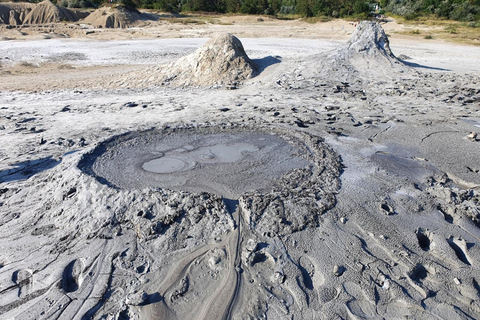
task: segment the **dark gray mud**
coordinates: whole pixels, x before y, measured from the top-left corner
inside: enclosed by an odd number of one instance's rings
[[[220,129],[192,129],[135,132],[109,140],[98,147],[94,153],[96,157],[82,162],[81,167],[89,171],[102,181],[118,188],[126,189],[161,188],[199,193],[207,192],[230,198],[237,199],[246,192],[259,191],[270,191],[276,180],[293,169],[307,169],[313,165],[307,158],[309,151],[299,140],[289,138],[285,140],[279,132],[258,130],[236,129],[232,131]]]

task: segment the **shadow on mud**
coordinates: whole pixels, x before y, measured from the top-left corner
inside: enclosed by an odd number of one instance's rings
[[[50,156],[43,158],[21,162],[14,164],[12,168],[0,171],[0,183],[28,179],[34,175],[43,171],[53,168],[57,165],[61,163],[62,159],[55,159]]]
[[[272,65],[277,64],[281,62],[281,57],[279,56],[269,56],[259,59],[252,59],[252,60],[256,65],[258,74],[260,74],[267,68]]]
[[[445,71],[451,71],[450,69],[446,69],[442,68],[434,67],[427,66],[415,63],[406,61],[401,59],[397,59],[401,62],[407,66],[414,68],[421,68],[430,70]]]

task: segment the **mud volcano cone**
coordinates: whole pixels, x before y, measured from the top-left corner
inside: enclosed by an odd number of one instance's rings
[[[211,85],[234,84],[250,78],[254,76],[256,72],[256,66],[246,54],[242,44],[238,38],[230,34],[223,34],[213,38],[191,55],[182,58],[165,69],[165,82],[173,82],[179,85],[191,85],[206,86]]]
[[[141,18],[139,13],[120,5],[112,7],[102,7],[98,9],[85,18],[84,22],[100,28],[125,28],[129,27]]]
[[[347,44],[347,47],[351,54],[356,54],[360,53],[365,54],[372,54],[376,55],[379,54],[384,55],[391,58],[396,58],[392,52],[389,45],[389,40],[382,27],[378,23],[369,21],[362,21],[354,31],[350,39]]]
[[[388,38],[380,24],[376,22],[366,21],[361,21],[354,31],[350,39],[342,50],[344,57],[359,71],[364,71],[369,70],[374,72],[380,72],[384,74],[399,72],[407,72],[411,69],[399,60],[393,53],[390,47]]]
[[[351,65],[357,72],[366,73],[370,77],[377,78],[381,76],[385,76],[389,77],[394,76],[398,73],[410,72],[410,68],[399,60],[393,53],[390,47],[388,38],[380,24],[369,21],[361,21],[354,31],[350,39],[343,48],[339,50],[336,59],[340,59],[336,63]]]
[[[24,24],[39,24],[59,22],[66,21],[77,21],[78,19],[75,13],[65,8],[54,5],[51,1],[45,0],[37,5],[27,16],[25,19]]]

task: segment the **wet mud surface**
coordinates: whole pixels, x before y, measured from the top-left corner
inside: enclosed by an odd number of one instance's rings
[[[232,131],[212,128],[208,129],[192,129],[168,130],[129,134],[100,145],[95,153],[103,152],[92,163],[92,172],[101,179],[119,188],[132,189],[141,189],[147,187],[156,187],[200,193],[209,192],[228,198],[237,199],[246,192],[269,190],[273,188],[274,182],[291,170],[309,168],[310,164],[303,152],[310,152],[300,141],[290,138],[290,144],[274,132],[251,131],[239,129]],[[302,148],[295,148],[294,144]]]

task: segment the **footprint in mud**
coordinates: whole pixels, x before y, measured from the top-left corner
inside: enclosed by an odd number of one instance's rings
[[[322,274],[317,270],[320,270],[316,267],[314,262],[310,258],[306,256],[302,256],[299,260],[298,266],[301,273],[303,285],[305,292],[307,300],[309,307],[315,310],[319,310],[321,308],[319,296],[319,290],[324,283],[324,278]]]
[[[417,283],[420,283],[427,278],[429,272],[428,271],[425,267],[425,266],[419,263],[412,269],[408,275],[411,279]]]
[[[81,259],[75,259],[68,264],[64,270],[62,278],[62,287],[65,292],[69,293],[77,291],[81,287],[83,280],[83,276],[84,264]]]
[[[347,310],[350,315],[355,319],[358,317],[363,319],[375,317],[377,314],[375,309],[375,305],[371,302],[366,300],[351,300],[346,303]]]
[[[439,205],[437,208],[438,211],[443,215],[444,219],[447,223],[453,224],[454,223],[453,212],[452,213],[450,209],[449,211],[449,208]]]
[[[317,272],[314,264],[310,258],[306,256],[302,256],[299,260],[299,268],[301,272],[302,276],[303,284],[306,289],[312,290],[317,287],[323,284],[324,282],[323,276],[318,272]]]
[[[474,277],[472,280],[472,285],[473,287],[476,291],[477,296],[480,300],[480,285],[476,280]]]
[[[185,278],[181,279],[180,283],[178,284],[177,289],[173,292],[171,293],[170,298],[170,302],[173,303],[178,299],[186,294],[189,288],[190,283],[189,278],[187,275]]]
[[[343,284],[345,292],[353,298],[346,303],[347,311],[352,318],[356,319],[357,317],[365,319],[366,318],[372,318],[378,315],[377,314],[375,303],[367,296],[362,288],[358,285],[352,282],[347,282]]]
[[[322,287],[318,289],[318,297],[320,302],[322,303],[326,303],[333,300],[338,296],[339,292],[335,288],[331,287]]]
[[[33,288],[33,273],[31,270],[27,269],[16,270],[12,275],[12,280],[18,287],[19,288],[18,295],[19,298],[23,298],[31,292]]]
[[[465,240],[451,236],[447,241],[450,246],[454,251],[459,260],[468,265],[471,265],[470,259],[467,253],[467,244]]]
[[[417,240],[420,247],[423,251],[429,251],[430,249],[430,247],[433,241],[431,232],[422,228],[418,228],[416,231]]]

